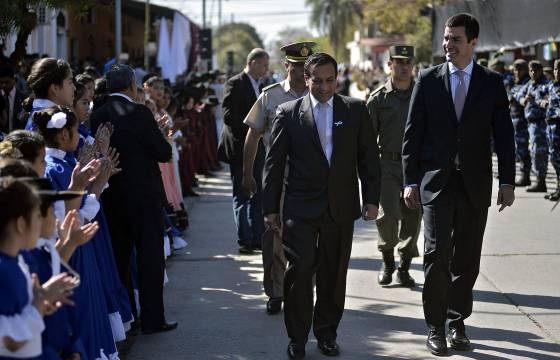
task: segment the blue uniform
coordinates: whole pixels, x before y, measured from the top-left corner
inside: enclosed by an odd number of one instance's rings
[[[557,177],[560,178],[560,82],[553,82],[548,85],[548,105],[546,110],[547,132],[547,136],[549,147],[550,160],[556,172]]]
[[[527,76],[518,83],[513,85],[508,92],[508,97],[510,101],[510,114],[513,124],[515,133],[516,155],[516,160],[519,164],[519,170],[523,173],[529,173],[531,168],[531,157],[529,149],[529,139],[528,124],[524,114],[524,108],[519,103],[517,99],[517,95],[526,85],[530,78]]]
[[[545,119],[546,109],[540,105],[540,102],[546,98],[548,84],[544,77],[537,82],[529,81],[516,95],[516,100],[519,102],[528,95],[532,96],[533,100],[525,104],[524,111],[524,115],[528,122],[528,127],[530,143],[530,148],[533,171],[540,180],[546,177],[548,166],[548,143],[546,133],[546,123]]]

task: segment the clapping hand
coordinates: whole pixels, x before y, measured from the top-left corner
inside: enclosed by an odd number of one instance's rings
[[[59,228],[59,236],[63,242],[71,244],[75,247],[83,245],[90,241],[97,232],[99,228],[98,222],[89,223],[85,225],[81,226],[81,222],[79,218],[77,210],[71,210],[66,216],[63,222]]]
[[[119,161],[120,154],[116,151],[116,149],[109,147],[109,149],[107,155],[107,159],[109,162],[110,171],[110,175],[108,176],[112,176],[118,173],[123,169],[119,168],[120,163],[120,159]]]
[[[95,136],[95,141],[96,149],[102,156],[106,156],[108,152],[110,142],[110,138],[113,132],[113,125],[110,123],[103,123],[98,129]]]
[[[85,164],[89,163],[91,160],[95,159],[96,147],[94,144],[89,144],[85,143],[81,148],[78,154],[78,162]]]
[[[100,172],[101,168],[101,160],[92,160],[85,166],[83,168],[80,162],[77,163],[72,173],[70,185],[68,190],[81,191],[86,189],[89,185],[92,182],[96,179]]]
[[[64,304],[69,305],[73,305],[73,302],[68,298],[72,295],[72,291],[78,284],[77,279],[74,278],[66,273],[60,273],[59,275],[53,276],[41,286],[39,283],[38,277],[34,274],[32,275],[33,289],[33,304],[42,315],[49,315],[53,313]]]

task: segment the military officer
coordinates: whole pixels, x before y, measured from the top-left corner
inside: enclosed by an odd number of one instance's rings
[[[414,279],[408,273],[412,258],[418,256],[417,241],[420,232],[421,214],[419,209],[413,210],[406,207],[402,199],[403,185],[403,173],[401,159],[401,153],[404,130],[407,117],[410,99],[414,83],[412,72],[414,53],[414,47],[402,45],[390,47],[390,59],[388,63],[391,70],[390,79],[382,86],[373,92],[367,102],[368,109],[374,125],[375,135],[379,137],[378,143],[380,148],[382,181],[381,186],[381,215],[376,221],[379,235],[378,242],[378,248],[381,252],[383,257],[383,264],[378,275],[378,283],[383,286],[392,283],[392,274],[395,269],[394,248],[396,247],[400,257],[400,264],[397,274],[397,282],[404,286],[411,287],[415,285]]]
[[[542,64],[536,60],[532,60],[529,64],[529,75],[531,80],[526,85],[516,96],[518,101],[524,108],[524,113],[527,120],[531,146],[531,157],[533,169],[537,176],[537,183],[527,188],[527,192],[546,192],[546,178],[548,167],[548,142],[546,136],[546,123],[545,118],[546,110],[542,102],[546,97],[548,82],[544,76]]]
[[[307,94],[307,89],[304,79],[304,63],[313,52],[314,42],[300,42],[283,46],[280,50],[285,52],[284,66],[288,75],[284,81],[265,87],[243,122],[250,127],[246,137],[244,146],[243,187],[247,193],[252,194],[256,189],[256,183],[253,174],[253,165],[258,143],[261,137],[267,149],[270,144],[271,129],[277,106],[291,100],[295,100]],[[263,234],[262,245],[262,252],[264,272],[263,283],[266,294],[269,298],[266,309],[268,314],[275,314],[280,311],[283,299],[283,280],[287,262],[285,258],[280,235],[280,229],[267,228]]]
[[[524,114],[524,108],[519,103],[517,99],[517,94],[521,92],[529,80],[528,69],[528,63],[523,59],[516,59],[513,64],[515,83],[508,92],[508,97],[510,101],[510,114],[513,124],[515,133],[516,155],[516,160],[519,164],[519,174],[515,182],[515,186],[527,186],[531,185],[530,175],[531,167],[531,157],[529,149],[529,139],[528,124]]]
[[[556,59],[554,63],[553,73],[554,75],[553,81],[548,86],[548,90],[547,99],[543,105],[546,105],[547,137],[548,139],[550,160],[556,173],[557,179],[557,189],[544,197],[557,202],[560,198],[560,59]]]

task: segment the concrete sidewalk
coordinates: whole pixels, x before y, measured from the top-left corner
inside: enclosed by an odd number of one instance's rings
[[[200,192],[204,195],[191,202],[190,218],[191,226],[187,233],[188,247],[169,258],[167,270],[170,280],[165,290],[167,318],[179,321],[179,329],[169,333],[136,337],[127,359],[213,359],[264,360],[287,359],[285,352],[288,341],[285,332],[282,315],[268,316],[265,312],[266,299],[261,285],[262,263],[260,255],[242,256],[238,254],[231,205],[231,187],[227,174],[221,173],[217,178],[202,179]],[[529,195],[520,189],[515,207],[498,214],[496,207],[490,208],[480,275],[476,285],[474,313],[467,323],[467,330],[474,344],[472,352],[450,352],[451,357],[458,359],[560,359],[560,353],[560,224],[560,209],[550,213],[551,202],[542,200],[542,195]],[[419,284],[413,290],[396,287],[380,288],[375,281],[380,264],[380,255],[376,248],[377,234],[374,223],[359,221],[356,225],[353,251],[348,276],[346,309],[339,331],[338,341],[342,350],[341,359],[434,359],[427,351],[424,344],[427,332],[422,313],[421,292],[423,280],[421,258],[414,260],[412,274]],[[323,359],[311,334],[306,359]]]

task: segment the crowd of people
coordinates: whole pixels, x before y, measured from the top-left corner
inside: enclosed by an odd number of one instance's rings
[[[346,69],[340,72],[336,60],[325,53],[314,53],[315,42],[303,42],[284,45],[286,79],[265,87],[270,57],[263,48],[249,52],[245,69],[228,80],[218,71],[181,75],[173,86],[158,73],[114,63],[101,74],[92,66],[77,70],[61,59],[43,58],[17,69],[0,63],[0,321],[0,358],[75,359],[118,359],[117,343],[140,331],[146,334],[174,330],[178,324],[165,318],[163,287],[168,280],[164,259],[187,245],[182,233],[190,224],[183,197],[197,195],[198,178],[221,169],[221,161],[228,164],[233,187],[233,210],[240,254],[262,252],[267,314],[278,314],[283,308],[289,341],[288,357],[301,359],[312,327],[323,355],[338,356],[337,329],[343,313],[347,270],[355,219],[376,220],[383,263],[377,278],[379,285],[390,285],[395,269],[399,286],[416,286],[409,272],[412,259],[418,256],[417,242],[423,215],[425,231],[424,313],[429,330],[426,346],[433,354],[444,355],[449,345],[462,351],[470,348],[464,322],[472,313],[472,289],[476,280],[492,184],[490,152],[496,152],[499,163],[499,203],[502,210],[514,202],[514,186],[528,186],[528,192],[545,192],[549,158],[558,178],[558,187],[544,197],[554,201],[560,200],[560,60],[556,60],[549,80],[540,61],[515,60],[510,74],[502,61],[472,61],[479,30],[477,21],[470,14],[459,14],[446,21],[444,44],[447,62],[414,74],[414,47],[396,46],[390,48],[390,75],[365,102],[349,97],[351,73]],[[395,264],[394,249],[401,255],[398,269]],[[519,176],[514,180],[515,160],[519,163]],[[538,180],[531,184],[531,170]],[[314,286],[318,300],[313,304]]]
[[[2,275],[0,309],[0,358],[76,359],[118,359],[117,343],[140,331],[147,334],[175,329],[178,323],[164,319],[163,286],[169,280],[165,272],[165,258],[187,245],[182,232],[190,226],[184,196],[197,196],[198,176],[209,175],[221,167],[217,157],[218,135],[221,130],[221,98],[223,91],[223,75],[218,71],[190,74],[172,86],[157,73],[144,73],[141,79],[136,78],[137,71],[124,64],[115,64],[102,76],[91,66],[78,73],[63,59],[43,58],[35,61],[21,82],[21,73],[7,64],[0,64],[0,271]]]

